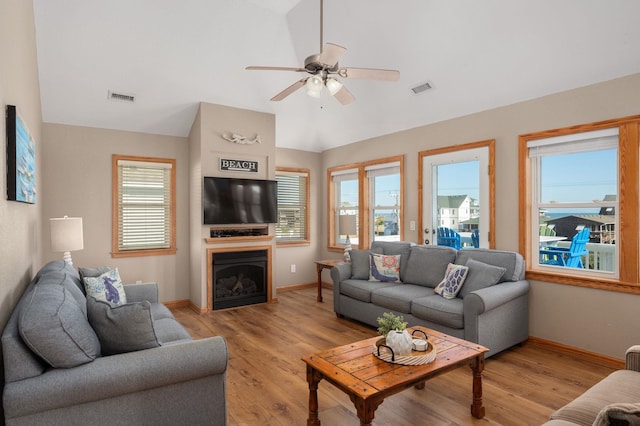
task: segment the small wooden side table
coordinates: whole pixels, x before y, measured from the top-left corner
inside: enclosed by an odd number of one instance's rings
[[[331,259],[327,260],[319,260],[313,261],[316,263],[317,275],[317,289],[318,293],[317,298],[317,302],[323,302],[322,293],[322,273],[321,275],[323,269],[330,269],[338,265],[346,263],[343,259]]]

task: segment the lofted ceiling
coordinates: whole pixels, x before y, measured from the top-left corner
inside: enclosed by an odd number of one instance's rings
[[[34,0],[37,48],[43,121],[47,122],[187,137],[200,101],[276,114],[276,146],[318,152],[329,148],[640,72],[640,1],[634,0],[455,0],[324,0],[324,40],[347,47],[340,66],[400,69],[400,80],[393,82],[343,79],[356,101],[343,107],[325,91],[320,99],[310,98],[302,88],[279,103],[268,99],[302,77],[301,73],[245,70],[248,65],[302,67],[306,56],[320,52],[320,0]],[[135,95],[135,103],[108,100],[108,91]],[[410,88],[428,81],[434,87],[416,96]]]

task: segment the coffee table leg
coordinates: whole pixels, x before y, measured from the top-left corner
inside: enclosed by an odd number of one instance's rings
[[[371,426],[375,415],[375,411],[384,399],[378,400],[374,398],[369,398],[365,400],[359,398],[354,395],[350,395],[350,398],[354,405],[357,411],[357,414],[360,420],[360,426]]]
[[[481,354],[472,361],[471,367],[473,374],[473,399],[471,407],[471,413],[473,417],[480,419],[484,417],[485,413],[485,409],[482,402],[482,372],[484,368],[484,354]]]
[[[320,422],[318,414],[318,403],[317,394],[318,384],[322,378],[313,368],[307,365],[307,379],[309,386],[309,416],[307,422],[307,426],[320,426]]]

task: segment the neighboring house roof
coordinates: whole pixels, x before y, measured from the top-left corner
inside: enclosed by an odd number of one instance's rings
[[[560,222],[564,222],[569,220],[573,220],[577,219],[582,220],[590,224],[593,223],[600,224],[611,223],[612,221],[611,215],[591,214],[587,214],[583,215],[570,215],[559,218],[553,219],[547,221],[548,224],[552,224]]]
[[[467,195],[451,195],[447,196],[438,196],[437,200],[439,208],[459,208],[465,201],[469,196]]]

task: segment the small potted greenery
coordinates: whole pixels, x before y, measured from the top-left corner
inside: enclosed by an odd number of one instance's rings
[[[412,338],[406,330],[407,322],[405,322],[403,317],[388,312],[384,312],[382,317],[378,317],[377,321],[380,326],[378,328],[378,332],[385,338],[377,340],[376,345],[379,346],[383,344],[391,348],[396,355],[408,355],[411,351]]]
[[[389,332],[393,330],[399,330],[401,331],[406,329],[407,324],[402,316],[395,315],[389,312],[385,312],[382,316],[377,318],[379,326],[377,330],[382,337],[386,337]]]

